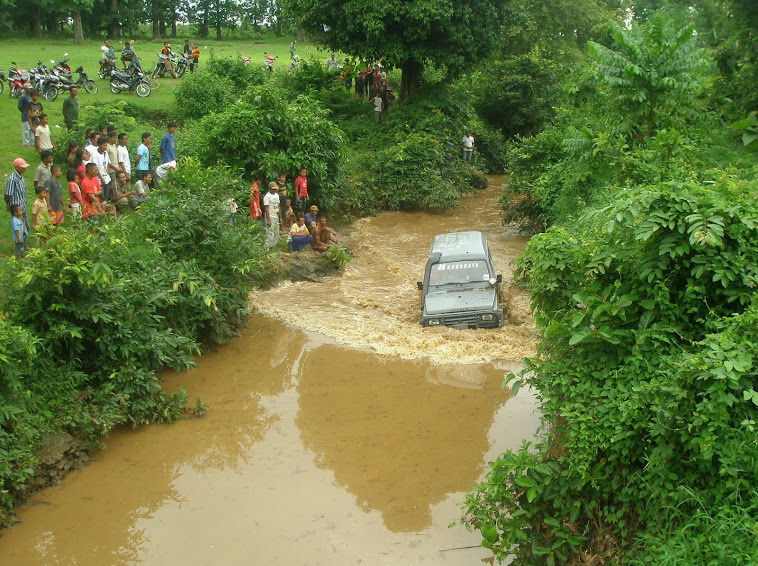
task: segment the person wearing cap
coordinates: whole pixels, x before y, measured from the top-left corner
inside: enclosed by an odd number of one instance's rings
[[[271,249],[277,244],[279,237],[279,195],[278,193],[279,187],[276,181],[271,181],[268,185],[268,190],[263,199],[264,212],[266,220],[265,241],[266,248]]]
[[[31,129],[28,112],[31,102],[31,97],[30,95],[33,89],[32,84],[28,83],[24,86],[23,92],[18,101],[17,107],[21,114],[22,138],[23,145],[26,147],[34,147],[34,135]]]
[[[310,226],[312,221],[318,223],[318,216],[319,208],[315,205],[311,205],[308,213],[306,213],[304,218],[306,226]]]
[[[8,178],[4,193],[4,198],[6,205],[6,209],[10,212],[12,207],[18,205],[21,210],[21,215],[26,231],[29,232],[29,225],[27,217],[26,198],[26,188],[23,176],[29,165],[24,159],[19,157],[13,161],[14,170]]]
[[[40,152],[40,163],[35,170],[33,181],[35,192],[38,187],[44,186],[44,184],[51,176],[51,169],[53,158],[52,150],[46,149]]]

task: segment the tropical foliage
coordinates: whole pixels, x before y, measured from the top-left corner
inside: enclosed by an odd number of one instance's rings
[[[266,282],[271,270],[258,224],[241,221],[232,229],[223,206],[229,194],[226,170],[206,171],[189,161],[175,179],[172,187],[153,194],[138,215],[126,216],[113,223],[72,225],[50,232],[47,245],[32,251],[23,263],[6,258],[0,269],[3,292],[0,302],[0,526],[9,520],[14,500],[22,496],[26,483],[34,473],[36,452],[47,434],[66,433],[91,448],[117,424],[174,421],[187,401],[184,392],[166,393],[156,372],[164,367],[179,370],[192,366],[201,344],[226,340],[247,314],[247,292],[252,284]]]

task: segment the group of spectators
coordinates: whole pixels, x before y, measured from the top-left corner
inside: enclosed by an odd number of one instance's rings
[[[108,74],[109,70],[115,70],[115,52],[110,44],[109,40],[106,39],[100,49],[101,53],[100,62],[100,75]],[[194,68],[198,66],[200,53],[199,48],[196,43],[191,43],[189,39],[185,39],[183,51],[189,60],[189,68],[190,72],[194,72]],[[121,51],[120,59],[125,70],[129,64],[138,62],[138,57],[135,52],[132,41],[126,41]],[[167,69],[172,76],[176,79],[176,75],[171,58],[176,56],[171,49],[171,44],[165,41],[161,50],[161,55],[165,56]]]
[[[167,180],[170,169],[176,168],[175,123],[169,123],[160,143],[160,165],[154,168],[151,132],[143,133],[133,161],[127,148],[128,138],[127,133],[117,133],[114,127],[102,125],[98,130],[88,129],[83,144],[71,141],[66,150],[65,164],[53,164],[53,148],[42,147],[39,151],[40,162],[34,170],[33,183],[37,198],[33,203],[31,225],[27,215],[25,172],[30,165],[22,158],[16,158],[13,162],[14,170],[9,177],[4,192],[6,207],[12,217],[12,236],[17,257],[25,257],[29,230],[39,230],[44,224],[59,225],[65,222],[65,197],[60,181],[65,166],[69,211],[74,219],[87,219],[105,215],[118,216],[136,208],[149,197],[150,191],[156,188],[154,177]]]
[[[340,71],[340,81],[347,90],[354,88],[356,98],[368,98],[369,103],[373,105],[375,120],[378,123],[386,117],[388,107],[396,98],[387,78],[387,74],[383,65],[378,63],[374,65],[367,64],[364,70],[362,64],[358,65],[345,58],[344,63],[340,65],[333,52],[326,63],[326,71]]]
[[[278,242],[281,235],[286,237],[290,251],[296,252],[310,245],[314,250],[325,251],[340,239],[327,225],[327,218],[319,213],[318,206],[310,203],[310,197],[307,184],[307,168],[300,168],[290,193],[286,173],[279,173],[277,179],[268,183],[266,192],[261,199],[260,188],[264,181],[263,176],[257,175],[252,183],[250,193],[249,213],[251,217],[261,219],[265,224],[265,246],[271,250]]]

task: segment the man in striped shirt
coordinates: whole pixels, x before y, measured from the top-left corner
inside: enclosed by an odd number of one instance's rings
[[[20,205],[22,213],[22,219],[28,232],[29,224],[26,212],[26,189],[23,175],[28,167],[28,165],[23,158],[16,158],[13,162],[14,172],[10,175],[6,184],[4,195],[7,210],[10,211],[12,205]]]

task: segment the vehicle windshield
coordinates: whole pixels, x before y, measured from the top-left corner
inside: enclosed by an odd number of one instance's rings
[[[451,284],[462,284],[478,282],[487,283],[491,276],[485,261],[461,261],[436,264],[431,269],[429,281],[429,286],[441,286]]]

